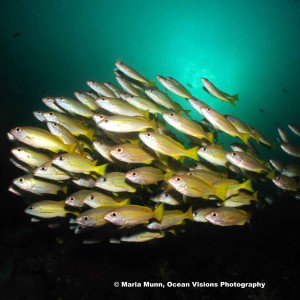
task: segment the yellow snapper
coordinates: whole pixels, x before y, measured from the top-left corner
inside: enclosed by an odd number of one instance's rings
[[[145,97],[145,95],[133,86],[132,83],[123,76],[118,75],[117,74],[116,79],[123,89],[128,93],[135,96],[141,97]],[[121,97],[121,94],[120,95]]]
[[[42,122],[44,122],[47,120],[43,117],[43,113],[45,112],[39,111],[33,111],[33,114],[36,119]]]
[[[65,204],[69,205],[70,206],[76,207],[80,207],[80,208],[85,206],[85,202],[84,201],[87,196],[93,191],[89,190],[82,189],[68,196],[65,200]]]
[[[83,125],[83,124],[67,115],[56,112],[45,112],[43,115],[47,121],[54,122],[59,124],[63,126],[68,130],[74,135],[77,136],[82,135],[87,137],[88,139],[93,140],[94,132],[95,131],[91,129]]]
[[[74,153],[77,154],[81,155],[82,153],[82,151],[78,141],[74,135],[66,128],[58,123],[52,122],[47,122],[47,126],[50,132],[59,138],[64,144],[73,146],[74,148]]]
[[[160,181],[165,179],[165,176],[161,170],[157,168],[149,167],[140,167],[127,172],[125,175],[128,180],[137,184],[144,185],[154,184]]]
[[[154,218],[161,222],[163,216],[164,208],[163,204],[160,204],[154,211],[149,208],[144,206],[134,205],[127,205],[118,207],[113,209],[109,211],[104,215],[104,219],[116,225],[123,226],[135,226],[135,225],[147,223],[150,219]]]
[[[206,103],[199,99],[195,98],[188,98],[188,101],[195,110],[201,114],[202,114],[201,107],[205,108],[209,107]]]
[[[141,96],[130,95],[130,94],[125,93],[121,93],[120,95],[122,99],[138,109],[144,111],[148,111],[153,114],[162,113],[162,110],[155,104],[146,98],[146,96],[141,97]]]
[[[251,131],[251,127],[246,124],[239,119],[231,115],[226,114],[228,115],[224,115],[227,120],[236,128],[238,132],[247,134],[248,135],[254,139],[257,141],[255,142],[259,142],[259,136],[254,133]]]
[[[245,211],[238,209],[230,207],[222,207],[214,209],[207,214],[205,216],[206,220],[215,225],[224,226],[243,225],[246,223],[250,223],[251,214]]]
[[[42,165],[36,168],[34,172],[34,176],[56,181],[61,181],[70,179],[71,177],[69,174],[64,171],[61,170],[52,165],[52,160],[48,161]]]
[[[116,96],[115,95],[113,91],[112,91],[103,84],[95,81],[87,81],[87,85],[96,92],[99,96],[112,97],[112,98]]]
[[[97,99],[96,100],[97,105],[104,109],[113,114],[127,116],[138,116],[142,117],[147,115],[145,112],[139,109],[123,100],[117,98],[101,97]]]
[[[121,61],[119,59],[115,64],[117,68],[121,71],[126,75],[131,78],[135,80],[146,84],[151,86],[156,84],[154,82],[147,79],[132,68]]]
[[[232,136],[236,136],[243,140],[244,144],[248,144],[249,134],[244,133],[240,133],[223,115],[219,113],[215,110],[210,107],[201,107],[201,112],[204,117],[216,128]]]
[[[152,240],[158,238],[163,238],[165,235],[165,233],[157,232],[144,231],[139,233],[138,233],[128,236],[122,236],[120,239],[120,241],[125,242],[144,242]]]
[[[90,192],[86,197],[85,196],[84,203],[93,208],[95,208],[105,206],[117,206],[128,205],[130,200],[129,199],[125,199],[121,201],[118,201],[112,197],[103,193],[102,193],[95,191]]]
[[[147,225],[147,228],[153,230],[162,230],[168,228],[172,226],[179,225],[183,223],[185,219],[189,219],[193,221],[194,221],[193,216],[192,207],[190,206],[188,210],[184,212],[180,210],[164,210],[163,216],[161,221],[160,223],[155,221],[152,222]]]
[[[282,169],[281,173],[286,176],[290,177],[294,177],[298,176],[299,178],[300,174],[300,166],[296,164],[289,164],[285,166]]]
[[[145,132],[139,133],[139,138],[151,149],[165,155],[170,156],[176,159],[178,159],[183,156],[189,157],[195,160],[199,160],[198,154],[197,153],[198,147],[195,147],[190,149],[186,149],[178,142],[174,140],[166,135],[155,132],[147,131]]]
[[[249,154],[245,152],[228,152],[230,153],[226,154],[226,158],[233,164],[242,169],[258,173],[264,172],[268,172],[268,171],[267,167],[260,162],[260,161],[250,154]]]
[[[112,91],[113,91],[113,92],[117,98],[120,98],[120,94],[123,92],[120,88],[113,84],[109,82],[104,82],[103,84]]]
[[[78,213],[65,209],[65,205],[64,201],[46,200],[41,200],[43,201],[34,202],[36,203],[32,204],[25,209],[25,213],[42,218],[66,217],[68,213],[78,215]]]
[[[95,185],[100,188],[108,191],[115,192],[130,192],[132,193],[136,192],[136,188],[126,183],[125,180],[126,180],[125,173],[119,172],[111,172],[106,174],[104,175],[106,176],[99,177]]]
[[[97,126],[105,130],[113,132],[125,132],[123,133],[132,132],[138,132],[146,130],[148,128],[155,128],[155,122],[154,120],[152,121],[143,117],[139,117],[119,116],[107,116],[104,120],[97,124]]]
[[[17,186],[19,188],[25,191],[40,195],[43,194],[56,194],[60,191],[63,191],[65,194],[67,191],[67,186],[64,185],[64,186],[46,181],[41,180],[34,178],[32,175],[28,174],[30,175],[25,175],[17,178],[13,180],[13,184]]]
[[[55,102],[55,97],[45,97],[43,98],[42,99],[42,100],[46,106],[55,111],[60,113],[64,113],[66,112],[59,107],[57,105]]]
[[[288,126],[291,131],[296,135],[299,137],[300,137],[300,128],[298,127],[294,124],[289,124]]]
[[[220,90],[211,82],[209,80],[205,78],[201,78],[201,80],[205,88],[205,92],[206,91],[213,96],[221,100],[222,101],[228,102],[235,106],[235,101],[239,100],[238,98],[238,94],[232,96]]]
[[[95,172],[101,175],[103,175],[105,172],[107,165],[108,164],[102,164],[104,165],[97,166],[97,161],[92,161],[84,157],[79,155],[66,153],[67,154],[62,154],[56,157],[52,160],[52,164],[69,172],[74,173],[86,173]]]
[[[193,217],[194,221],[199,222],[208,222],[206,218],[205,217],[209,212],[215,209],[216,208],[211,207],[208,207],[204,208],[200,208],[194,211],[193,213]]]
[[[228,162],[226,156],[228,152],[222,149],[220,146],[216,145],[206,145],[208,146],[200,147],[198,151],[198,155],[202,158],[216,166],[227,166]]]
[[[251,195],[247,193],[243,192],[239,192],[239,194],[235,195],[232,196],[221,203],[217,205],[228,207],[238,207],[251,204],[251,201],[258,201],[257,198],[257,192],[256,192]]]
[[[191,93],[180,83],[176,80],[171,77],[165,77],[158,75],[156,77],[161,84],[167,89],[173,93],[179,96],[184,98],[188,98],[192,97]]]
[[[114,208],[114,206],[105,206],[101,207],[90,209],[86,211],[79,215],[76,219],[76,223],[82,226],[89,227],[100,227],[108,223],[104,218],[104,216],[106,213]]]
[[[99,110],[99,108],[95,101],[95,98],[94,98],[86,93],[82,92],[74,92],[75,97],[84,105],[87,107],[91,110],[95,112],[95,111]]]
[[[175,190],[164,190],[163,192],[149,199],[151,200],[151,201],[164,203],[170,205],[178,205],[182,204],[182,194],[181,194]]]
[[[30,149],[25,147],[18,147],[12,149],[11,152],[16,158],[23,162],[32,167],[36,167],[40,166],[44,163],[50,160],[50,157],[47,155]]]
[[[154,89],[152,88],[150,89],[146,89],[145,92],[147,96],[151,98],[154,102],[168,109],[175,111],[181,111],[182,109],[179,105],[172,100],[168,95],[158,89]]]
[[[284,175],[281,175],[274,177],[272,180],[275,185],[281,189],[291,191],[296,191],[300,189],[299,183],[293,178],[288,177]]]
[[[226,199],[227,188],[226,184],[215,187],[212,186],[207,183],[199,178],[192,175],[183,174],[181,175],[176,175],[170,178],[168,181],[172,187],[182,194],[191,197],[208,199],[210,195],[211,196],[218,196],[222,201]]]
[[[170,112],[166,113],[163,113],[163,117],[168,124],[169,124],[178,130],[184,133],[200,139],[204,138],[208,140],[212,143],[213,143],[213,133],[209,132],[205,132],[203,128],[200,125],[193,121],[181,115],[174,112]]]
[[[22,142],[35,148],[46,149],[58,153],[59,151],[72,152],[74,151],[74,146],[70,145],[66,145],[61,142],[58,138],[49,132],[43,129],[34,127],[17,127],[9,131],[17,140]]]
[[[84,117],[91,118],[93,114],[93,112],[86,106],[79,101],[77,100],[65,97],[57,97],[59,98],[55,98],[55,103],[60,107],[71,114],[79,115]]]
[[[299,157],[300,157],[300,147],[297,146],[290,143],[282,142],[281,141],[280,145],[283,150],[288,154],[292,156]]]

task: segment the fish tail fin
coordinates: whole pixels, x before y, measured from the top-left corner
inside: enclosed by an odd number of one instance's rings
[[[252,198],[253,196],[253,200],[258,201],[258,192],[256,191],[257,192],[253,193]]]
[[[239,136],[243,142],[247,145],[248,144],[249,136],[250,138],[249,134],[245,133],[239,133]]]
[[[215,191],[215,195],[219,198],[224,201],[225,199],[226,201],[228,186],[227,188],[227,184],[223,184],[218,186],[217,186]]]
[[[213,144],[214,142],[213,143],[214,134],[211,132],[207,132],[207,134],[206,135],[208,140]]]
[[[62,187],[61,190],[64,194],[67,194],[68,186],[66,185]]]
[[[186,218],[194,221],[192,207],[191,205],[189,208],[185,213]]]
[[[237,94],[230,97],[235,101],[239,101],[239,97],[238,99],[239,95],[240,94]]]
[[[94,167],[94,171],[100,175],[102,175],[100,176],[104,175],[108,164],[102,164],[104,165],[96,166]]]
[[[247,180],[242,183],[241,182],[240,188],[246,189],[247,190],[251,192],[254,192],[252,185],[251,179],[249,179]]]
[[[78,217],[81,213],[82,212],[72,211],[68,211],[68,213],[72,214]]]
[[[271,171],[266,174],[266,178],[271,179],[273,179],[275,176],[275,170],[273,170]]]
[[[154,81],[148,81],[147,84],[152,87],[156,86],[156,82]]]
[[[168,171],[168,172],[164,174],[164,181],[167,182],[169,181],[167,180],[175,174],[171,171]]]
[[[235,104],[236,99],[234,99],[230,98],[229,100],[230,104],[233,104],[231,105],[236,106],[236,102]]]
[[[117,204],[119,204],[119,206],[129,205],[130,203],[130,198],[126,198],[128,199],[125,199],[121,201]]]
[[[199,146],[197,146],[192,148],[191,148],[187,150],[187,155],[185,155],[197,161],[199,160],[198,152],[199,148]]]
[[[75,143],[71,144],[66,145],[67,149],[67,152],[70,153],[74,153],[77,148],[78,151],[77,146],[77,144]]]
[[[87,138],[91,140],[92,142],[93,140],[94,134],[94,130],[90,129],[88,129],[86,133]]]
[[[162,218],[163,218],[164,208],[164,204],[162,203],[156,207],[154,211],[154,218],[160,222],[161,222]]]
[[[150,120],[151,126],[153,130],[157,132],[158,131],[157,126],[155,119],[151,119],[153,120]]]
[[[148,119],[149,117],[149,110],[144,110],[143,112],[143,116]]]

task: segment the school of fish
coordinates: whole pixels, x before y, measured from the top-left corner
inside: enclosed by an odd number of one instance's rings
[[[220,226],[243,225],[250,222],[251,214],[259,200],[259,192],[255,188],[256,181],[273,182],[279,189],[292,193],[298,198],[300,169],[298,164],[285,165],[275,158],[266,163],[259,158],[255,146],[260,144],[273,149],[274,145],[260,132],[235,116],[223,114],[196,97],[180,82],[170,77],[157,76],[157,82],[151,81],[121,61],[116,61],[114,72],[118,85],[108,82],[87,81],[89,92],[74,92],[74,98],[62,97],[46,97],[42,99],[46,106],[45,111],[33,111],[35,118],[41,122],[41,127],[18,126],[8,131],[8,138],[14,144],[10,161],[27,174],[14,179],[9,191],[24,198],[28,205],[24,212],[32,216],[32,221],[70,217],[68,226],[76,233],[95,232],[101,228],[109,228],[109,241],[113,243],[126,242],[143,242],[182,232],[185,222],[207,222]],[[204,90],[217,99],[235,106],[239,95],[231,95],[220,90],[206,78],[200,78]],[[280,148],[289,155],[300,158],[300,148],[290,142],[287,134],[283,128],[278,128]],[[217,141],[220,134],[231,136],[230,152]],[[198,116],[195,121],[189,117],[189,112],[179,104],[185,102],[184,106],[196,112]],[[289,130],[300,138],[300,129],[294,124],[288,124]],[[172,100],[172,94],[183,99],[179,101]]]

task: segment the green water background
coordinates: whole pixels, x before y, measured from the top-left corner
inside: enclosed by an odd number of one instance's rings
[[[115,82],[113,71],[115,60],[120,59],[138,70],[150,79],[154,79],[155,75],[172,76],[188,87],[192,93],[222,113],[233,114],[260,130],[274,142],[277,136],[276,123],[288,131],[287,124],[294,123],[299,125],[300,71],[300,3],[294,0],[240,1],[234,0],[222,1],[218,0],[174,1],[101,0],[73,1],[64,0],[38,1],[18,0],[16,1],[1,1],[0,19],[1,25],[1,99],[0,103],[2,130],[6,131],[12,127],[24,125],[38,125],[31,114],[33,110],[47,110],[40,100],[42,96],[72,96],[73,91],[81,91],[88,90],[86,80],[108,81]],[[231,94],[240,94],[240,100],[236,108],[211,97],[202,90],[201,77],[206,77],[212,81],[221,89]],[[278,148],[276,152],[266,152],[269,157],[279,156],[285,159],[289,157]],[[189,109],[190,107],[185,100],[173,97]],[[196,119],[203,119],[198,113],[192,111],[191,116]],[[288,132],[293,142],[298,140]],[[18,38],[13,35],[20,32]]]

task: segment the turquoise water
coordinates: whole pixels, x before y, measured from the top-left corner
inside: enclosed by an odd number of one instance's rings
[[[32,123],[31,110],[45,108],[40,101],[41,96],[71,95],[74,90],[87,90],[85,80],[114,81],[113,71],[115,59],[121,59],[148,77],[153,78],[157,75],[172,76],[184,84],[190,84],[192,93],[208,103],[221,112],[235,115],[259,129],[271,139],[275,140],[277,134],[275,122],[286,128],[287,123],[298,123],[300,90],[298,86],[300,78],[300,6],[298,1],[232,1],[181,1],[65,1],[7,1],[1,2],[1,22],[2,26],[1,51],[3,74],[1,92],[4,96],[1,102],[1,111],[6,113],[1,119],[7,124],[11,124],[11,117],[15,117],[16,125]],[[201,89],[200,77],[207,77],[223,90],[231,94],[240,93],[240,101],[235,108],[208,95]],[[192,117],[200,118],[195,112]],[[21,33],[16,38],[14,33]]]

